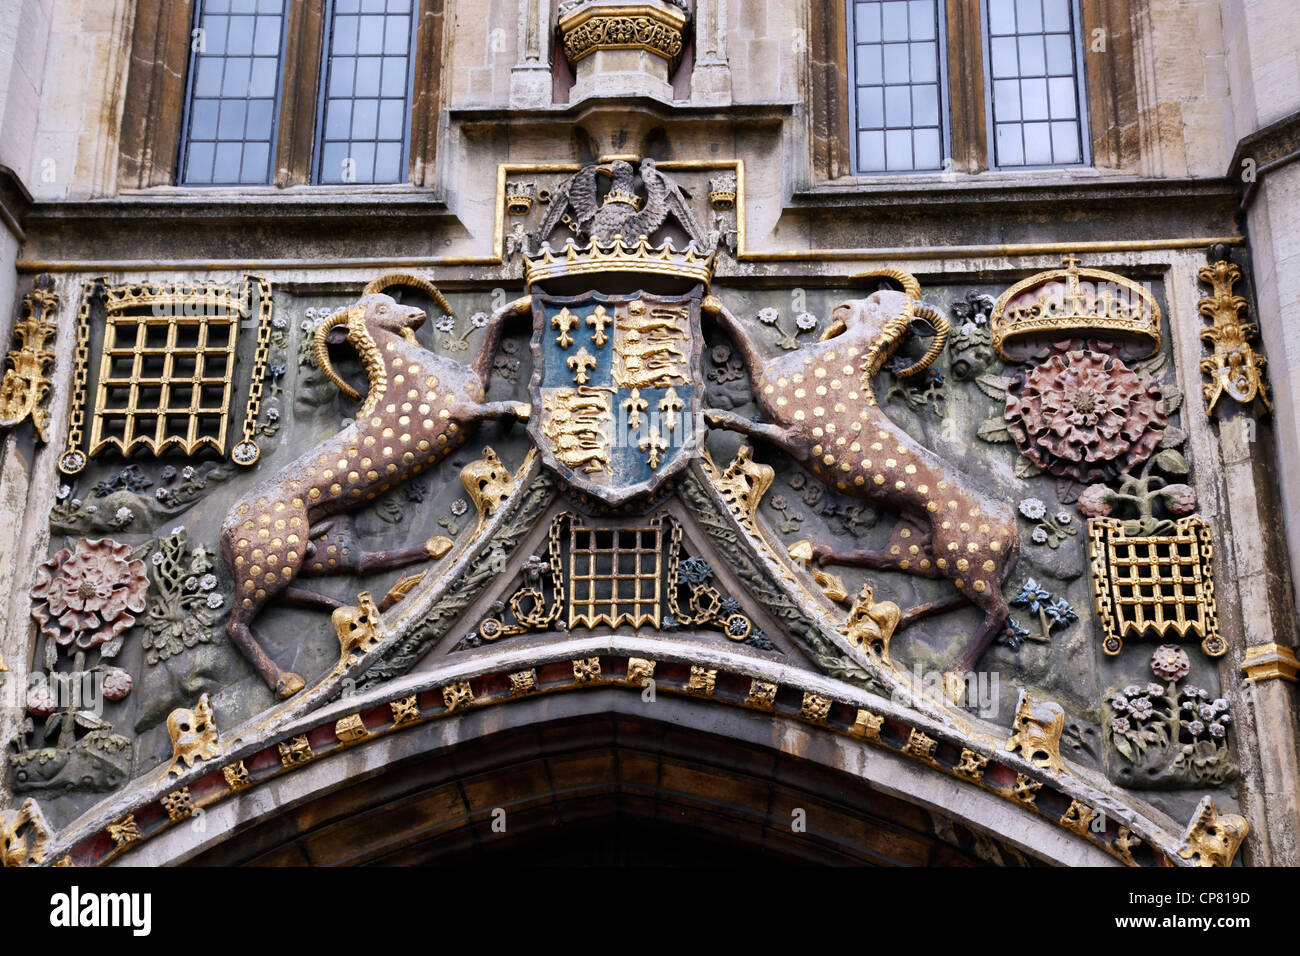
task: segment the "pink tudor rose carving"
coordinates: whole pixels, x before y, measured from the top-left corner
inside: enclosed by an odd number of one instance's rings
[[[1147,460],[1156,449],[1168,424],[1161,389],[1146,376],[1134,372],[1106,346],[1089,342],[1058,345],[1041,363],[1016,376],[1008,390],[1005,417],[1008,430],[1023,455],[1050,473],[1088,483],[1109,481]]]
[[[144,612],[148,582],[143,561],[132,558],[132,548],[109,539],[89,540],[83,538],[76,541],[73,550],[63,549],[37,569],[36,582],[31,592],[33,603],[32,614],[40,623],[42,633],[65,646],[74,643],[81,649],[94,648],[111,640],[133,625],[137,614]]]

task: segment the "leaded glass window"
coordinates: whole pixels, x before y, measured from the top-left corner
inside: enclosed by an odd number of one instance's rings
[[[852,47],[849,58],[853,140],[853,169],[858,172],[938,170],[944,168],[947,134],[946,53],[940,0],[850,0],[848,9]]]
[[[984,28],[990,138],[990,166],[1002,167],[1078,165],[1086,162],[1078,10],[1075,0],[986,0]]]
[[[321,183],[398,183],[406,180],[415,24],[413,0],[330,0],[326,34],[315,180]]]
[[[271,182],[287,17],[286,0],[198,0],[187,80],[186,110],[181,153],[180,182],[187,185],[263,185]]]

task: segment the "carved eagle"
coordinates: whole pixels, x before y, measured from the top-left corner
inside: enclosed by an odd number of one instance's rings
[[[556,188],[548,211],[538,232],[539,241],[546,241],[560,224],[565,224],[579,240],[588,234],[589,226],[601,207],[597,189],[596,176],[607,169],[591,163]]]
[[[658,170],[653,159],[641,159],[638,170],[624,160],[586,167],[558,187],[548,212],[538,232],[538,241],[546,241],[558,226],[566,224],[578,240],[589,237],[608,242],[617,234],[632,242],[641,236],[652,236],[671,217],[675,218],[693,242],[702,248],[708,241],[688,205],[689,194],[674,180]],[[610,186],[602,199],[597,188],[597,175],[609,176]]]

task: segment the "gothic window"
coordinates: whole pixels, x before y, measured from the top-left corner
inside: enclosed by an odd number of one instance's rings
[[[323,59],[322,100],[315,182],[397,183],[405,179],[413,58],[413,0],[335,0],[330,5],[326,54]]]
[[[986,0],[986,55],[990,120],[990,165],[995,167],[1076,165],[1085,162],[1081,101],[1082,97],[1077,10],[1072,0]]]
[[[863,172],[919,170],[937,170],[943,167],[947,123],[944,87],[943,26],[938,0],[861,0],[852,4],[854,53],[850,58],[852,104],[855,114],[854,167]]]
[[[181,183],[187,185],[267,184],[271,181],[273,150],[280,93],[286,22],[285,0],[200,0],[187,79],[187,109],[181,152]]]
[[[849,0],[846,4],[847,147],[843,151],[852,175],[950,170],[973,172],[991,168],[1056,167],[1089,163],[1082,42],[1083,28],[1078,0]],[[822,143],[820,161],[837,165],[833,148]],[[836,95],[830,86],[813,97]]]
[[[131,63],[122,122],[120,182],[127,189],[176,184],[201,187],[365,183],[429,183],[436,149],[443,0],[136,0]]]

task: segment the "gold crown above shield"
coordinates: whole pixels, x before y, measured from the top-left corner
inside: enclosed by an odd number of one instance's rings
[[[714,270],[714,253],[699,253],[693,243],[679,252],[668,239],[657,247],[652,247],[644,234],[633,243],[625,242],[622,236],[617,235],[605,242],[594,238],[584,247],[569,239],[557,254],[545,243],[537,256],[524,258],[525,280],[528,286],[558,278],[612,272],[626,272],[678,277],[709,286]]]
[[[1037,273],[1010,287],[997,300],[990,321],[993,347],[1005,361],[1017,360],[1005,349],[1013,340],[1033,336],[1114,334],[1139,340],[1149,345],[1148,355],[1156,354],[1161,344],[1161,313],[1155,298],[1138,283],[1112,272],[1080,267],[1078,258],[1070,256],[1064,260],[1064,268]]]

